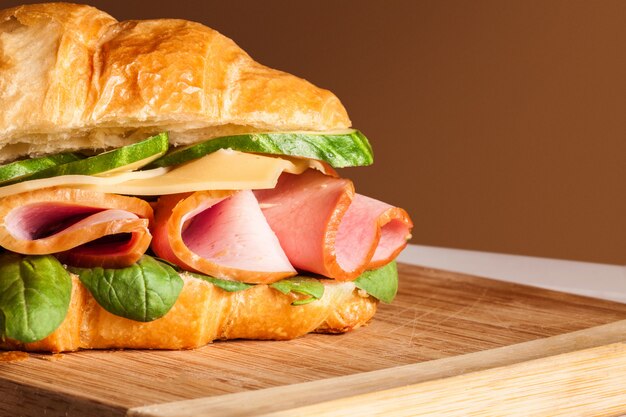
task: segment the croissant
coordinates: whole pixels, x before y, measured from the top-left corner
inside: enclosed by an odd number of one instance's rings
[[[311,332],[341,333],[360,327],[369,321],[376,312],[377,300],[357,290],[352,282],[338,282],[326,280],[324,295],[320,300],[300,306],[293,306],[294,295],[281,293],[265,285],[257,285],[244,291],[228,292],[204,281],[182,274],[184,287],[175,305],[164,317],[150,322],[139,322],[111,314],[101,307],[75,276],[69,311],[64,321],[51,335],[40,341],[26,344],[7,339],[0,342],[0,348],[31,351],[62,352],[91,349],[135,348],[142,349],[188,349],[200,347],[215,340],[238,339],[262,339],[283,340],[295,338]]]

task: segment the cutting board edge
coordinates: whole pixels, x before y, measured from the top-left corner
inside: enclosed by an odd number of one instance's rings
[[[389,391],[412,387],[416,389],[428,383],[489,371],[503,373],[506,368],[516,365],[550,360],[558,356],[574,359],[582,352],[595,351],[618,346],[626,363],[626,319],[611,323],[564,334],[503,347],[435,360],[351,375],[259,390],[137,407],[128,410],[127,417],[186,417],[199,415],[208,416],[248,416],[279,415],[283,412],[291,412],[296,408],[305,415],[307,409],[323,404],[331,404],[342,401],[351,403],[351,399],[368,402],[378,398],[375,394],[383,395]],[[622,387],[626,393],[626,384]]]
[[[525,417],[531,415],[561,417],[576,415],[592,415],[598,417],[622,415],[626,410],[626,343],[616,343],[518,363],[507,366],[469,373],[335,400],[281,411],[254,415],[258,417],[285,417],[296,415],[303,417],[349,415],[439,416],[444,415],[453,417],[485,415],[508,417]]]

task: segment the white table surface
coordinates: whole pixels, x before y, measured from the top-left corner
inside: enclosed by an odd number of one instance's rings
[[[398,258],[399,262],[459,272],[566,292],[617,301],[626,303],[626,266],[572,261],[493,253],[415,245],[409,245]]]

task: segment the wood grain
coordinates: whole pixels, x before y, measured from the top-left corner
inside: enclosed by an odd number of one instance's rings
[[[615,415],[614,410],[626,411],[626,402],[622,401],[626,388],[626,344],[613,342],[624,339],[626,320],[557,336],[489,350],[381,370],[292,385],[130,409],[130,417],[252,416],[311,415],[490,415],[534,415],[530,411],[539,403],[544,412],[536,415],[558,415],[555,409],[562,409],[561,415]],[[579,407],[590,412],[573,412]],[[508,402],[513,404],[518,408],[507,408]]]
[[[49,361],[45,355],[31,355],[30,360],[14,363],[0,363],[0,398],[10,398],[0,403],[0,415],[15,415],[17,397],[29,395],[37,400],[27,408],[19,408],[21,415],[85,415],[84,409],[94,410],[89,415],[124,415],[127,409],[185,400],[201,399],[360,374],[364,372],[379,371],[477,352],[481,352],[585,329],[626,319],[626,305],[453,273],[400,265],[401,283],[399,296],[392,305],[383,305],[371,325],[345,335],[312,335],[286,342],[233,341],[218,343],[193,351],[87,351],[63,355],[61,360]],[[533,357],[542,356],[540,349]]]
[[[262,414],[267,417],[308,416],[331,416],[335,417],[360,415],[397,416],[440,416],[455,417],[468,416],[511,417],[548,416],[552,417],[589,416],[595,417],[624,415],[626,411],[626,344],[619,343],[512,365],[505,368],[498,368],[386,390],[304,407],[297,407],[279,412]],[[182,407],[176,411],[176,416],[181,416]],[[256,412],[246,415],[261,415]]]

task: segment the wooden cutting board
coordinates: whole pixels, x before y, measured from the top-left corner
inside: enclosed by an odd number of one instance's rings
[[[122,416],[151,417],[275,415],[524,415],[620,415],[626,408],[626,305],[443,271],[400,265],[401,284],[399,295],[392,305],[382,305],[371,325],[344,335],[312,335],[286,342],[229,341],[216,343],[194,351],[88,351],[62,355],[31,355],[24,361],[0,362],[0,416]]]

